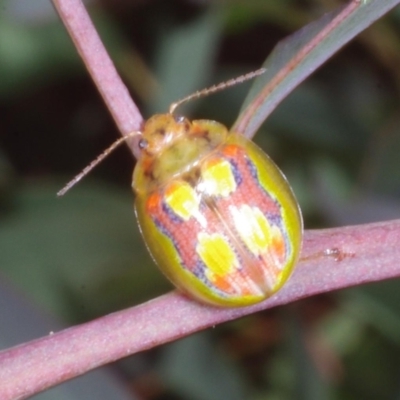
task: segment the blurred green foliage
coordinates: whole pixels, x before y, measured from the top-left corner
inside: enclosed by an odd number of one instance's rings
[[[115,128],[62,26],[47,4],[24,12],[23,2],[0,1],[0,18],[0,275],[24,292],[41,307],[74,324],[149,299],[171,288],[149,258],[135,222],[130,184],[133,161],[125,149],[114,154],[63,198],[57,200],[55,192],[118,136]],[[399,399],[400,335],[399,282],[393,281],[301,301],[291,307],[258,314],[122,362],[119,368],[138,392],[151,399],[193,399],[236,398],[257,399]],[[302,204],[307,229],[395,218],[400,214],[400,113],[400,13],[397,9],[355,40],[290,95],[265,123],[255,138],[285,172]],[[321,0],[268,2],[255,0],[215,3],[180,1],[93,2],[90,12],[111,54],[145,116],[165,111],[170,103],[195,90],[258,68],[278,41],[318,17],[333,3]],[[232,125],[249,85],[243,85],[184,106],[181,111],[192,117],[212,119]]]

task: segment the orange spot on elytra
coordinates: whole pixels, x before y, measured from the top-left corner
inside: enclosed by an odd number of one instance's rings
[[[271,247],[272,247],[274,253],[278,256],[279,260],[283,260],[285,256],[285,242],[284,242],[282,234],[278,235],[275,235],[272,239]]]
[[[212,279],[212,283],[220,290],[226,293],[230,293],[239,296],[247,296],[255,294],[252,289],[249,285],[248,279],[245,278],[241,272],[237,270],[237,271],[228,274],[223,276],[221,275],[217,275]]]
[[[222,276],[218,275],[214,277],[212,281],[215,286],[222,291],[226,292],[230,292],[232,289],[229,280],[224,276]]]
[[[152,193],[148,198],[146,204],[146,208],[149,213],[152,213],[158,206],[161,200],[161,196],[159,193],[155,192],[156,193]]]
[[[226,145],[223,150],[223,154],[224,154],[230,157],[236,157],[239,151],[240,150],[238,146],[234,145]]]

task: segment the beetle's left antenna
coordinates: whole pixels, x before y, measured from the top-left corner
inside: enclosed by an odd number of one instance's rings
[[[134,131],[123,137],[122,137],[117,140],[105,150],[94,160],[88,165],[77,175],[70,181],[58,192],[57,191],[57,196],[62,196],[85,176],[111,153],[118,147],[127,140],[134,136],[138,135],[140,132]]]

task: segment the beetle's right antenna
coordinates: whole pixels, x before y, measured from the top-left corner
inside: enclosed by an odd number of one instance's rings
[[[196,99],[225,89],[240,83],[242,83],[263,74],[266,70],[264,67],[259,69],[251,72],[229,80],[225,82],[220,83],[205,89],[200,90],[178,101],[171,104],[169,111],[172,115],[176,108],[182,104],[187,102],[193,99]]]
[[[85,176],[111,153],[118,147],[127,140],[134,136],[140,134],[140,132],[134,131],[125,136],[122,137],[117,140],[105,150],[94,160],[88,165],[77,175],[70,181],[58,192],[57,191],[57,196],[62,196]]]

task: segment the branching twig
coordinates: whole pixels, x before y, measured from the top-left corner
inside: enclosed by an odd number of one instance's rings
[[[126,135],[133,131],[138,130],[142,119],[141,114],[130,96],[128,91],[117,72],[114,65],[107,52],[81,0],[53,0],[53,3],[61,18],[84,62],[90,74],[113,117],[122,135]],[[134,145],[130,145],[132,152],[137,155]]]

